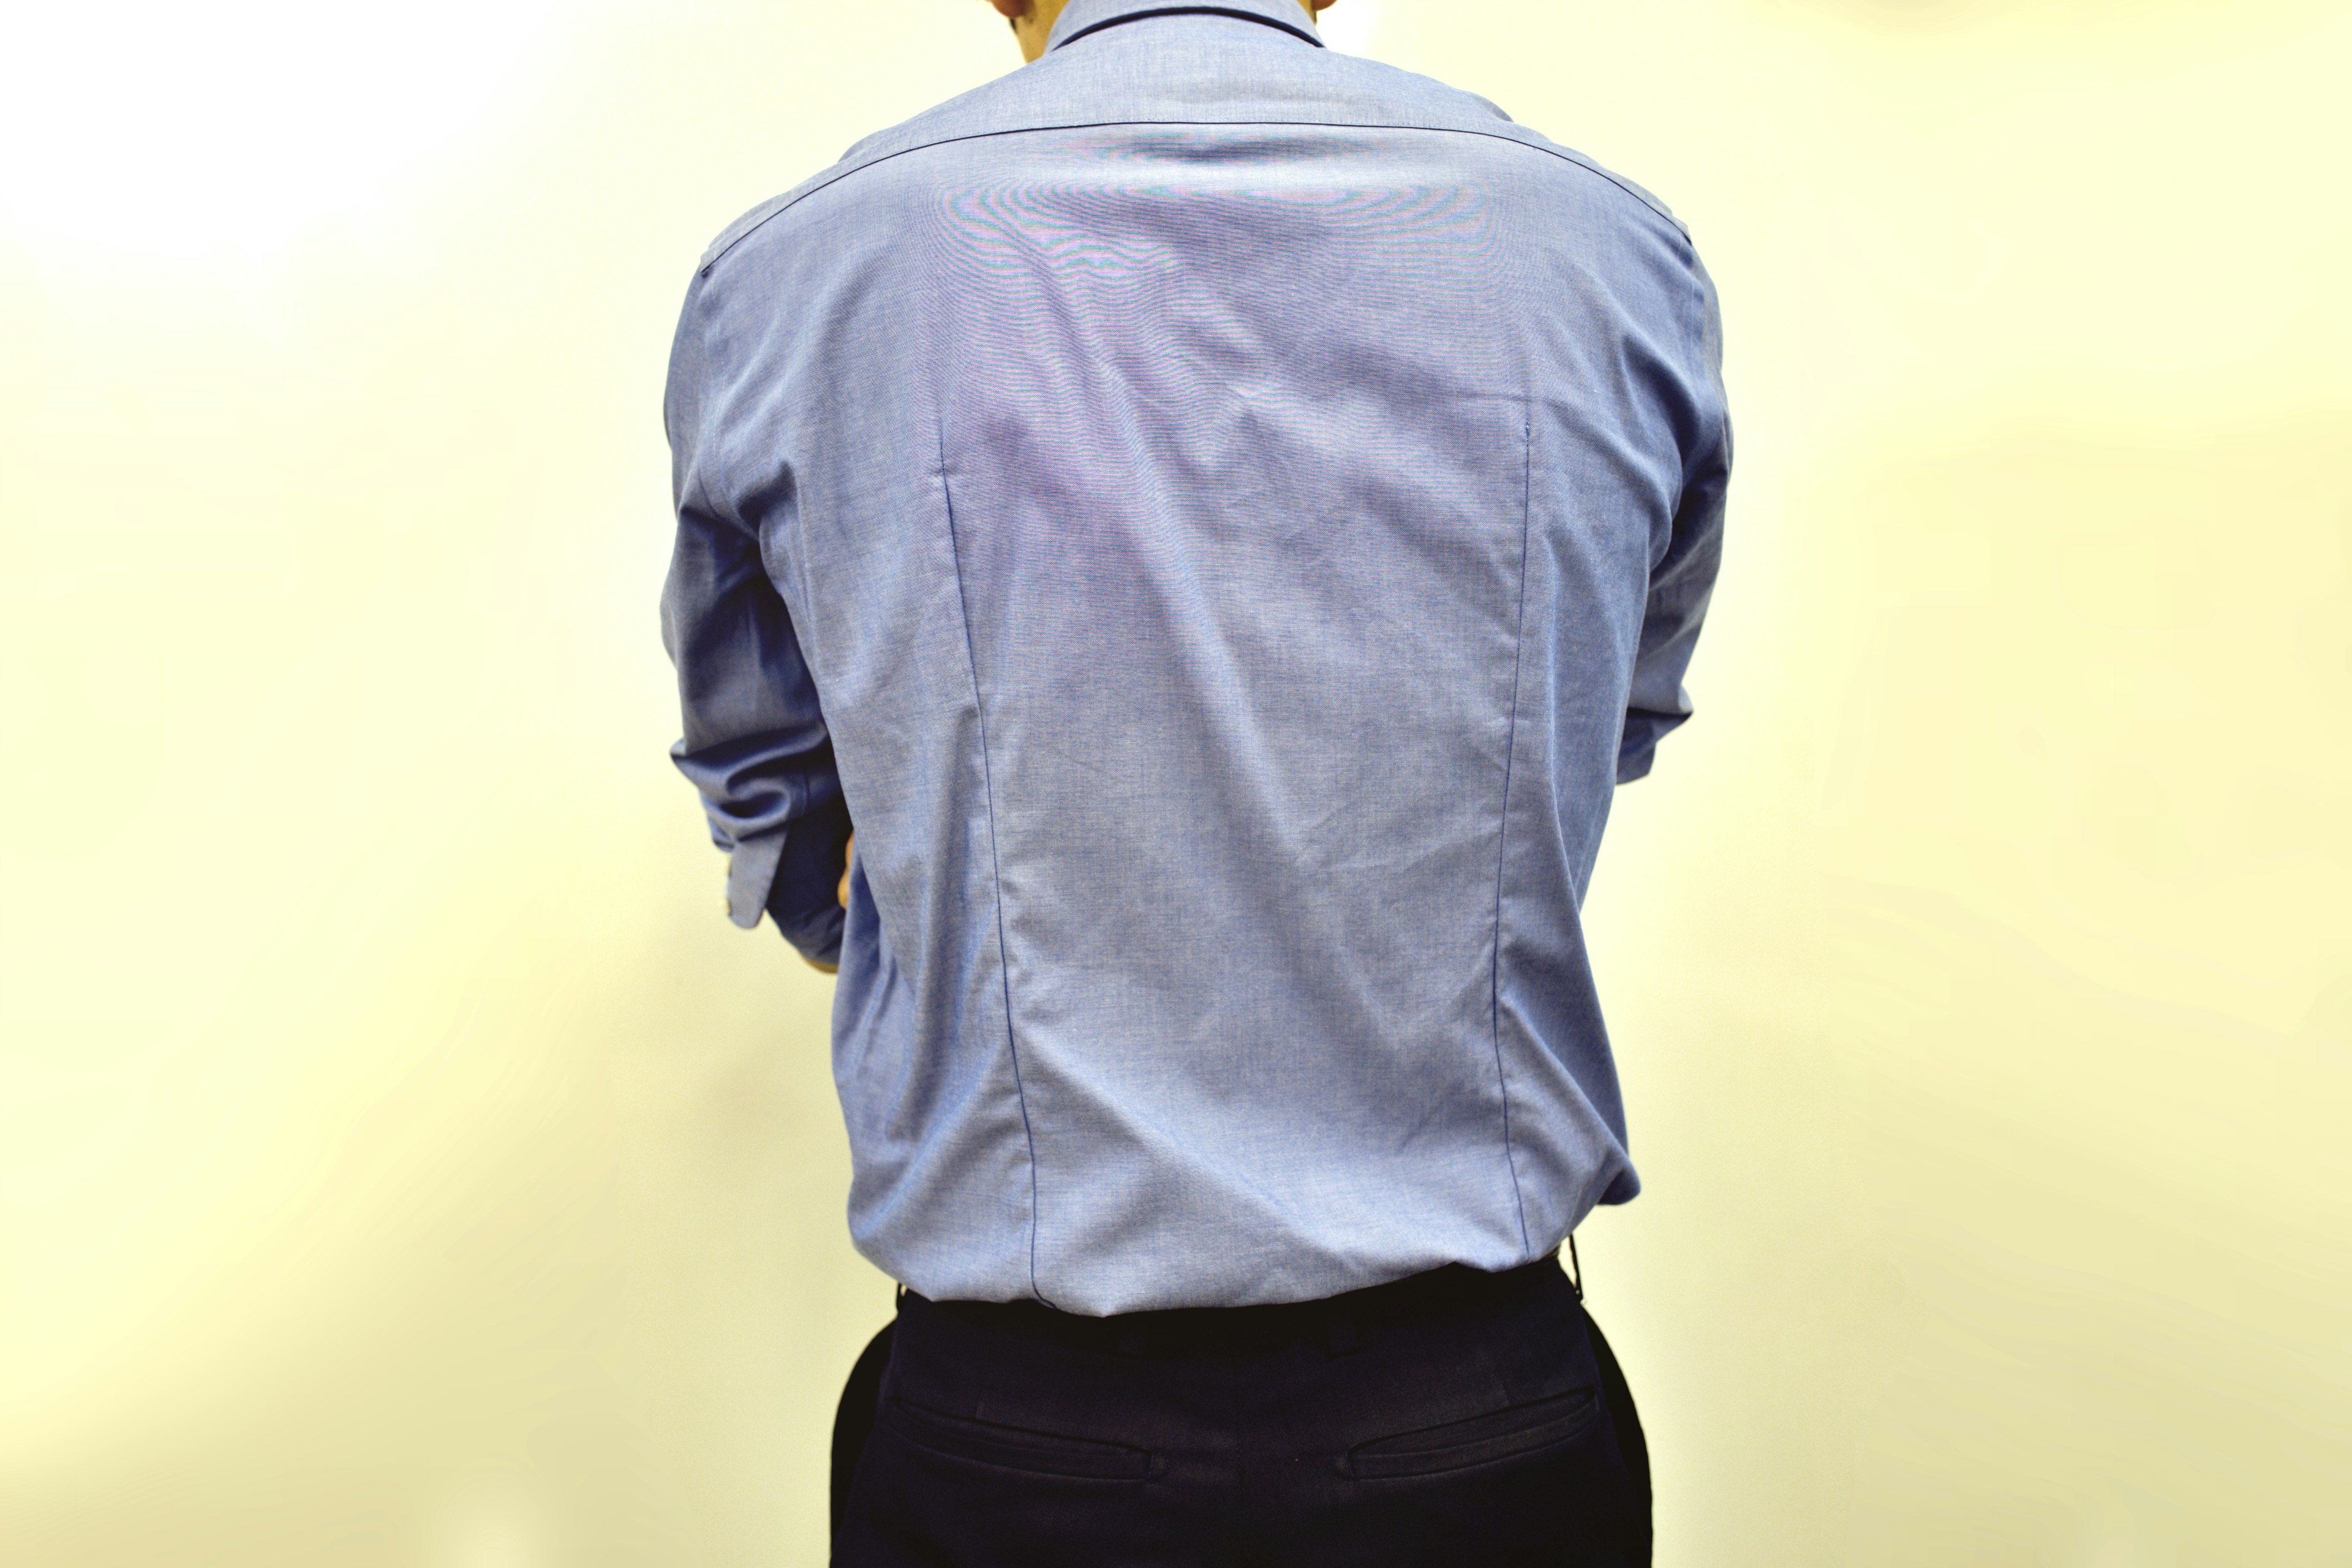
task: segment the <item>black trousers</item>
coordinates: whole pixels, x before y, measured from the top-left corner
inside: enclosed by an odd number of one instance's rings
[[[1454,1267],[1314,1303],[1079,1318],[1031,1303],[935,1302],[902,1290],[897,1318],[866,1349],[845,1390],[834,1436],[834,1563],[837,1568],[1305,1568],[1308,1565],[1632,1568],[1650,1563],[1650,1489],[1645,1444],[1622,1374],[1555,1258],[1496,1275]]]

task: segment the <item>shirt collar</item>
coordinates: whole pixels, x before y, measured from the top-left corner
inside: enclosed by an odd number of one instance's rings
[[[1209,13],[1237,16],[1269,24],[1322,47],[1321,41],[1305,6],[1297,0],[1069,0],[1048,36],[1047,53],[1100,27],[1157,14]]]

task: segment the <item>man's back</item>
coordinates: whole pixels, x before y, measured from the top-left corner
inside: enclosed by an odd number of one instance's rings
[[[681,323],[669,404],[683,527],[664,615],[688,700],[681,763],[706,793],[744,924],[767,906],[806,953],[839,957],[835,1059],[856,1166],[851,1224],[865,1254],[926,1297],[1044,1302],[1077,1313],[1311,1300],[1458,1262],[1494,1271],[1547,1254],[1593,1205],[1633,1194],[1614,1075],[1576,916],[1612,792],[1686,710],[1679,682],[1713,577],[1727,450],[1712,292],[1678,225],[1645,195],[1445,87],[1311,46],[1293,0],[1237,0],[1258,18],[1076,0],[1044,61],[853,149],[841,165],[730,228],[707,256]],[[818,863],[845,809],[857,846],[845,923]]]

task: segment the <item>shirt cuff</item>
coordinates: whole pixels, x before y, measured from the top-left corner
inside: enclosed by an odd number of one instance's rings
[[[1621,785],[1646,777],[1652,770],[1656,746],[1661,739],[1686,721],[1688,713],[1664,713],[1638,710],[1629,713],[1621,739],[1615,780]]]
[[[733,924],[746,930],[755,927],[766,907],[784,847],[785,833],[776,832],[738,843],[730,853],[727,890],[729,916]]]
[[[775,920],[780,933],[802,956],[821,963],[838,965],[842,950],[846,911],[838,905],[793,919],[779,914]]]
[[[782,853],[766,893],[766,910],[785,940],[803,955],[822,963],[838,963],[845,915],[838,897],[852,825],[845,801],[837,795],[807,814],[793,819],[782,833]]]

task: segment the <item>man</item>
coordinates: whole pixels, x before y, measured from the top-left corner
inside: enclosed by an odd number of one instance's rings
[[[835,1561],[845,1564],[1624,1563],[1648,1561],[1648,1470],[1632,1405],[1556,1254],[1585,1213],[1638,1190],[1578,912],[1612,795],[1690,710],[1681,683],[1715,576],[1729,455],[1715,293],[1680,225],[1651,196],[1460,91],[1323,47],[1303,0],[998,0],[1032,64],[894,129],[721,234],[688,289],[667,395],[679,531],[663,614],[686,711],[677,761],[704,795],[739,925],[767,912],[804,957],[838,971],[833,1051],[855,1159],[849,1217],[858,1247],[902,1284],[898,1317],[855,1374],[839,1419]]]

